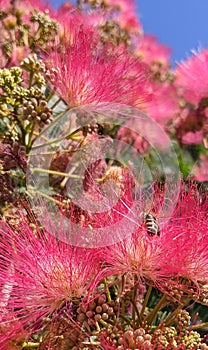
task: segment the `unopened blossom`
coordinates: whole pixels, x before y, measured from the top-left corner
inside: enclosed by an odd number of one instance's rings
[[[11,67],[15,65],[19,65],[22,60],[30,53],[36,51],[37,47],[44,47],[43,37],[49,39],[45,41],[53,40],[57,32],[58,24],[53,20],[54,14],[52,8],[42,0],[24,0],[22,1],[18,0],[13,2],[7,1],[2,1],[0,5],[3,17],[0,23],[1,36],[0,55],[0,67]]]
[[[70,26],[69,37],[65,39],[64,46],[53,50],[44,58],[47,67],[52,70],[54,75],[53,84],[61,98],[66,102],[69,107],[79,106],[91,103],[106,102],[118,102],[136,106],[142,106],[149,97],[150,99],[151,89],[148,80],[148,74],[145,65],[136,58],[132,56],[121,47],[115,47],[110,44],[101,44],[99,40],[99,36],[95,29],[84,25],[82,26],[76,25],[74,21],[71,21]]]
[[[99,267],[99,259],[93,250],[80,249],[59,241],[50,233],[40,229],[37,224],[29,224],[21,213],[20,218],[15,217],[15,225],[13,226],[1,222],[0,231],[1,236],[0,251],[0,300],[7,298],[7,302],[8,308],[12,308],[13,312],[11,318],[8,313],[7,322],[14,323],[17,317],[25,327],[30,331],[38,329],[44,326],[45,317],[54,318],[65,308],[69,316],[73,314],[74,306],[73,302],[80,299],[91,287],[95,282]],[[15,327],[11,327],[11,337],[13,336]],[[11,288],[5,290],[5,284]],[[5,339],[0,336],[0,343]]]
[[[26,155],[25,148],[24,146],[20,146],[17,142],[13,142],[13,144],[1,144],[0,147],[0,159],[2,159],[3,168],[4,170],[8,170],[19,166],[22,170],[25,170],[27,165]]]

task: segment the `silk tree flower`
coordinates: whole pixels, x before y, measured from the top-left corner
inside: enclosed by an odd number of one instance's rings
[[[208,239],[208,218],[207,214],[208,208],[208,201],[207,192],[203,193],[203,191],[198,189],[195,185],[191,184],[182,186],[181,194],[176,208],[170,220],[161,231],[161,244],[163,247],[161,269],[166,276],[169,276],[169,281],[162,286],[162,290],[166,293],[170,294],[173,298],[178,299],[186,295],[191,299],[203,304],[208,305],[208,295],[207,291],[208,273],[208,253],[207,249]]]
[[[207,132],[208,118],[207,113],[208,101],[207,103],[208,91],[207,79],[208,73],[208,50],[203,50],[198,53],[194,53],[194,55],[178,65],[175,72],[176,79],[174,83],[183,101],[184,107],[180,114],[177,124],[176,129],[177,138],[184,144],[196,144],[207,143]]]
[[[10,311],[2,316],[1,315],[0,322],[0,344],[1,350],[21,350],[25,339],[27,339],[28,335],[27,331],[24,328],[20,321],[18,321],[14,315]],[[2,310],[0,310],[0,315],[2,312]],[[8,320],[12,320],[11,322]]]
[[[194,177],[196,180],[201,182],[208,181],[208,157],[204,156],[206,155],[201,155],[199,160],[194,166],[191,172]]]
[[[136,224],[132,208],[134,203],[133,190],[135,184],[132,175],[127,169],[116,166],[112,166],[108,169],[106,169],[106,165],[104,160],[98,160],[91,164],[86,170],[83,182],[84,195],[81,199],[81,207],[71,201],[68,211],[66,208],[64,215],[68,217],[74,223],[78,224],[82,233],[82,227],[83,229],[91,230],[91,236],[90,241],[87,241],[87,245],[90,244],[95,247],[106,246],[112,245],[115,241],[120,241],[129,234],[129,230]],[[76,241],[78,245],[86,245],[86,236],[79,235]],[[71,228],[76,235],[77,226]],[[126,228],[128,224],[128,229]]]
[[[99,270],[99,261],[98,257],[92,249],[90,250],[73,247],[69,245],[59,241],[50,233],[40,229],[37,225],[30,225],[22,214],[19,218],[15,218],[15,226],[8,225],[2,222],[0,228],[1,239],[0,248],[0,301],[7,299],[7,303],[0,309],[5,315],[7,312],[6,324],[11,324],[11,334],[0,335],[0,344],[5,342],[7,338],[12,338],[17,330],[17,319],[23,327],[29,331],[34,331],[44,327],[44,321],[48,317],[52,319],[62,314],[64,308],[69,316],[73,314],[76,301],[86,294],[89,289],[95,284],[96,276]],[[5,289],[6,283],[9,288]]]
[[[121,276],[124,275],[128,276],[128,280],[132,280],[132,284],[130,287],[131,289],[134,285],[135,282],[134,277],[135,275],[138,282],[139,280],[141,285],[142,281],[147,281],[155,286],[162,285],[163,280],[165,280],[167,276],[161,269],[161,263],[163,259],[163,251],[160,238],[157,237],[149,238],[143,224],[143,227],[137,228],[139,229],[128,238],[110,247],[110,249],[103,249],[102,254],[102,258],[106,267],[105,271],[108,276],[113,275],[117,275]]]
[[[163,225],[162,223],[165,218],[157,218],[158,222],[161,223],[160,236],[156,235],[152,237],[148,236],[145,224],[140,219],[140,225],[129,238],[110,247],[110,249],[103,249],[102,254],[103,261],[107,267],[105,272],[108,276],[129,274],[136,277],[139,282],[145,281],[148,284],[155,286],[170,296],[178,298],[179,296],[172,294],[179,292],[189,293],[191,299],[197,300],[200,302],[207,303],[208,297],[207,293],[208,273],[208,253],[207,249],[208,239],[208,198],[206,194],[200,193],[194,185],[190,185],[190,187],[182,188],[178,203],[176,208],[168,222]]]
[[[95,28],[89,27],[85,25],[78,26],[73,19],[68,27],[69,35],[65,40],[64,45],[52,50],[43,58],[48,68],[52,70],[54,75],[53,84],[57,90],[57,92],[70,108],[91,103],[106,102],[118,102],[141,107],[150,96],[151,92],[146,66],[136,58],[132,56],[124,49],[120,47],[115,47],[109,43],[101,44],[99,40],[99,36]],[[54,73],[54,66],[56,71]]]
[[[64,311],[73,318],[76,303],[83,296],[87,298],[104,277],[111,278],[116,274],[118,279],[125,274],[125,282],[128,289],[132,289],[136,283],[153,285],[166,294],[168,298],[178,299],[176,292],[186,293],[193,299],[206,304],[207,296],[208,259],[207,245],[208,241],[208,219],[207,215],[208,201],[207,197],[198,191],[196,187],[182,188],[178,204],[168,223],[160,228],[161,233],[152,237],[148,235],[146,225],[139,213],[135,220],[137,227],[134,232],[120,242],[98,250],[90,250],[74,247],[58,241],[44,230],[36,227],[34,232],[26,221],[20,218],[20,222],[16,221],[16,228],[11,228],[2,222],[0,232],[2,238],[0,249],[1,256],[0,263],[0,300],[6,301],[4,309],[12,311],[12,316],[8,315],[7,322],[14,324],[14,316],[29,331],[33,332],[43,327],[46,318],[55,322]],[[1,337],[0,344],[14,336],[14,330],[19,331],[18,327],[14,327],[12,332]],[[159,196],[155,201],[155,212],[161,201],[162,192],[158,191],[154,194]],[[93,179],[86,178],[86,188],[93,186]],[[117,180],[119,172],[112,168],[111,173],[105,177],[113,177],[113,170]],[[124,229],[128,232],[129,228],[128,222]],[[158,222],[161,222],[162,218],[158,218]],[[102,260],[101,270],[99,264]],[[128,213],[125,214],[128,220]],[[107,223],[103,219],[103,224]]]
[[[104,2],[104,6],[107,6],[106,10],[110,10],[115,13],[114,14],[113,19],[118,23],[121,28],[127,31],[130,35],[135,34],[140,38],[142,37],[143,31],[142,26],[138,18],[139,17],[135,15],[135,2],[131,0],[132,1],[120,0],[113,1],[111,0],[105,0]]]
[[[152,92],[151,99],[146,102],[145,108],[145,112],[152,120],[152,122],[156,121],[161,127],[161,128],[167,132],[170,132],[170,127],[172,127],[172,122],[174,118],[178,115],[179,111],[179,107],[178,98],[174,87],[166,82],[162,83],[158,82],[152,82]],[[141,135],[134,130],[140,130],[140,120],[133,119],[128,122],[127,125],[121,126],[118,131],[116,137],[123,142],[133,145],[136,150],[143,154],[147,154],[150,148],[150,145],[146,138]],[[160,145],[158,145],[161,149],[162,141],[160,138]],[[154,136],[158,139],[158,135]]]
[[[143,154],[149,150],[149,144],[146,139],[145,139],[131,128],[123,127],[124,126],[120,127],[117,134],[117,138],[123,142],[133,145],[136,150],[140,152],[139,153]],[[135,119],[134,122],[135,124]]]
[[[129,0],[131,1],[125,0],[104,0],[104,4],[107,6],[110,6],[114,8],[115,9],[126,12],[134,12],[135,8],[135,5],[134,0]]]
[[[189,184],[187,187],[183,186],[180,196],[178,204],[172,217],[165,228],[165,232],[161,239],[165,245],[165,239],[167,250],[166,255],[172,270],[175,265],[175,271],[178,271],[179,274],[183,274],[183,271],[190,275],[192,280],[193,279],[199,280],[208,276],[208,252],[206,248],[208,240],[208,218],[207,214],[208,206],[208,199],[206,190],[203,194],[203,189],[197,189],[196,185]]]
[[[181,108],[177,118],[173,122],[177,138],[181,144],[200,144],[204,143],[205,148],[206,147],[207,131],[208,117],[207,119],[206,108],[199,105],[196,109],[190,105],[186,105]],[[205,101],[206,104],[206,98]],[[203,104],[203,99],[202,102]]]
[[[163,127],[167,126],[174,119],[178,116],[179,112],[179,99],[175,87],[167,81],[163,83],[159,82],[152,82],[152,91],[153,91],[151,100],[146,104],[146,112],[151,118],[155,120]]]
[[[140,22],[135,14],[132,14],[127,11],[121,13],[116,20],[122,29],[126,30],[127,32],[130,36],[134,34],[135,35],[137,35],[140,40],[143,33],[142,26]]]
[[[167,276],[160,268],[163,260],[163,246],[161,243],[161,238],[157,236],[151,237],[147,234],[146,225],[144,219],[144,204],[141,199],[137,204],[138,211],[134,211],[134,218],[136,226],[133,232],[126,236],[126,238],[121,241],[102,250],[101,253],[105,268],[103,272],[106,273],[106,276],[116,275],[120,276],[125,275],[129,277],[126,279],[132,280],[132,288],[135,281],[135,278],[142,283],[142,281],[147,281],[156,286],[162,284],[163,280],[165,280]],[[153,188],[154,194],[157,198],[154,202],[156,211],[161,202],[161,194],[157,186],[155,190]]]
[[[206,98],[208,95],[208,86],[207,82],[208,72],[208,50],[205,49],[200,52],[196,53],[185,61],[180,63],[176,69],[176,80],[175,84],[181,91],[183,97],[190,103],[197,106],[202,98]]]
[[[56,17],[60,25],[60,30],[64,23],[65,31],[72,19],[76,17],[76,25],[80,25],[84,24],[90,26],[96,27],[101,35],[101,41],[113,42],[117,47],[121,42],[128,46],[135,46],[140,39],[142,34],[142,27],[140,22],[135,14],[135,6],[130,2],[122,4],[116,2],[98,2],[95,7],[95,2],[88,1],[87,4],[78,9],[74,5],[67,3],[64,4],[57,10]]]
[[[192,132],[190,131],[181,136],[182,135],[178,132],[177,131],[177,136],[182,144],[191,145],[198,145],[203,143],[203,135],[201,131]],[[183,129],[183,127],[181,124],[181,129]]]
[[[66,32],[71,31],[71,22],[74,21],[76,22],[76,26],[88,25],[89,26],[96,27],[105,23],[107,15],[103,12],[94,10],[95,11],[86,11],[88,12],[83,11],[81,12],[76,6],[71,3],[67,2],[68,3],[63,3],[57,10],[55,14],[55,17],[59,24],[59,34],[60,38],[64,37]]]
[[[70,31],[71,27],[71,22],[73,19],[76,23],[76,25],[81,26],[82,24],[94,27],[97,27],[104,24],[108,18],[108,14],[107,11],[105,12],[98,7],[92,7],[91,11],[87,10],[87,11],[84,10],[84,6],[83,5],[82,11],[75,6],[74,4],[67,2],[68,3],[63,3],[57,10],[55,16],[55,17],[59,23],[60,27],[62,27],[64,34],[64,28],[66,33],[68,25]]]
[[[136,50],[137,55],[142,57],[145,62],[146,63],[150,66],[154,63],[160,63],[160,65],[169,66],[170,66],[170,55],[171,51],[170,48],[158,42],[155,36],[152,36],[145,34],[138,45],[137,49]]]

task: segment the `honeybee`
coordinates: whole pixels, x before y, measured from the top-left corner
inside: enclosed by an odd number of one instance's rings
[[[159,224],[158,224],[156,219],[155,216],[150,213],[145,213],[144,216],[144,221],[147,233],[149,236],[153,236],[155,235],[160,236],[160,229]]]

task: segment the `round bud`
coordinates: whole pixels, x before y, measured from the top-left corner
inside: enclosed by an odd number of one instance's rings
[[[108,320],[108,316],[109,317],[107,313],[103,313],[102,315],[102,319],[105,321]]]
[[[97,306],[95,310],[97,313],[101,313],[102,311],[102,306]]]

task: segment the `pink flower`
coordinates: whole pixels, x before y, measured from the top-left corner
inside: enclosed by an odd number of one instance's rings
[[[157,38],[155,36],[145,35],[144,36],[138,46],[136,51],[137,55],[142,57],[146,64],[150,65],[150,66],[154,63],[159,63],[163,65],[168,66],[170,65],[170,55],[171,51],[170,48],[162,44],[157,42]]]
[[[2,316],[1,315],[0,322],[0,346],[1,350],[21,350],[25,339],[27,339],[28,334],[19,320],[15,317],[11,311],[10,311]]]
[[[119,0],[114,1],[110,0],[108,0],[105,2],[111,6],[112,6],[112,10],[114,10],[114,15],[113,17],[114,21],[118,23],[120,27],[126,31],[129,35],[135,34],[141,39],[143,32],[142,26],[139,20],[137,15],[135,14],[136,10],[135,5],[135,1]]]
[[[187,144],[191,145],[196,144],[201,144],[203,139],[203,135],[201,131],[197,131],[195,132],[188,132],[184,135],[182,137],[181,141],[183,144]],[[181,127],[183,127],[182,125]]]
[[[115,21],[120,25],[122,29],[126,30],[130,35],[133,34],[137,34],[140,39],[143,33],[142,26],[138,19],[138,17],[133,13],[134,14],[127,12],[129,11],[124,11],[126,12],[122,12],[118,17],[119,18],[115,18]]]
[[[139,132],[134,131],[136,122],[135,119],[132,124],[134,123],[134,126],[130,128],[124,126],[120,127],[117,134],[117,138],[123,142],[133,145],[135,149],[139,151],[141,154],[147,152],[149,149],[149,144],[147,140],[138,133]],[[139,119],[138,122],[139,124]]]
[[[162,83],[158,82],[152,82],[152,97],[150,101],[146,104],[146,112],[149,116],[155,120],[162,126],[164,126],[168,124],[172,120],[176,117],[179,112],[179,102],[175,87],[174,89],[174,86],[167,82]]]
[[[138,220],[138,226],[134,233],[121,242],[113,245],[107,249],[102,249],[102,257],[106,267],[105,272],[107,276],[128,274],[130,276],[137,276],[139,282],[145,281],[148,284],[154,285],[159,289],[171,294],[171,285],[178,290],[186,291],[188,294],[188,289],[192,284],[196,286],[194,298],[200,298],[207,293],[203,288],[208,275],[208,253],[207,249],[208,239],[208,218],[207,214],[208,206],[208,198],[206,194],[200,193],[194,185],[190,185],[186,188],[184,184],[181,192],[177,206],[168,222],[165,221],[169,218],[162,218],[155,216],[160,226],[160,237],[156,235],[152,237],[148,235],[146,227],[140,214],[140,223]]]
[[[133,276],[137,276],[140,283],[145,280],[156,285],[161,285],[162,281],[168,276],[160,269],[161,265],[161,261],[163,261],[163,250],[161,244],[161,239],[157,237],[150,239],[146,232],[145,225],[141,225],[130,237],[114,245],[107,249],[103,249],[102,256],[104,262],[106,267],[106,274],[113,275],[118,275],[120,276],[126,274],[132,281],[131,289],[134,284],[134,280]]]
[[[201,155],[199,160],[192,170],[192,175],[193,173],[194,177],[196,180],[201,182],[208,181],[208,159],[205,155]]]
[[[32,9],[36,9],[42,12],[48,11],[47,12],[51,11],[50,12],[50,13],[54,13],[54,10],[49,1],[41,0],[29,0],[29,3]],[[26,9],[28,5],[28,1],[26,0],[24,0],[25,5]]]
[[[88,26],[97,27],[104,24],[105,23],[108,16],[107,12],[105,12],[99,9],[90,11],[82,11],[72,4],[67,2],[68,3],[63,3],[58,9],[56,13],[56,18],[62,28],[64,34],[64,28],[66,33],[67,32],[67,28],[69,25],[69,30],[71,30],[71,21],[75,21],[77,26],[82,26],[83,24]]]
[[[60,24],[65,26],[67,28],[69,21],[76,17],[76,24],[94,26],[98,28],[107,25],[108,21],[117,24],[122,30],[122,35],[124,30],[131,36],[136,35],[137,39],[140,38],[143,32],[142,30],[142,26],[135,13],[135,7],[133,1],[116,1],[105,1],[105,3],[100,4],[95,7],[93,4],[90,12],[86,4],[86,8],[83,6],[81,10],[72,5],[68,3],[64,3],[57,11],[56,17]],[[88,7],[91,1],[88,1]]]
[[[187,101],[195,105],[199,103],[201,99],[208,96],[208,86],[207,82],[208,78],[208,50],[203,50],[198,53],[194,53],[194,55],[178,65],[176,69],[176,86],[180,89],[182,94]]]
[[[99,37],[95,29],[85,26],[79,26],[72,20],[69,27],[69,37],[65,39],[64,47],[59,48],[50,52],[44,59],[47,66],[51,69],[56,68],[56,71],[53,83],[61,97],[65,100],[69,107],[101,102],[119,102],[131,105],[141,106],[150,97],[150,86],[148,82],[148,76],[145,66],[137,59],[129,55],[129,53],[120,47],[114,47],[109,44],[100,44]]]
[[[164,151],[168,145],[169,139],[168,141],[167,135],[162,129],[168,128],[168,120],[170,123],[170,116],[177,110],[171,110],[170,106],[175,104],[167,95],[166,102],[167,104],[162,107],[159,103],[159,99],[163,100],[165,96],[158,94],[159,96],[152,95],[153,100],[155,101],[155,105],[150,101],[146,103],[146,110],[142,120],[139,118],[131,118],[123,125],[119,129],[117,133],[116,137],[123,142],[127,143],[131,145],[142,154],[147,154],[152,146]],[[156,122],[153,120],[156,119]],[[171,87],[170,90],[172,92]],[[162,85],[161,88],[162,91]],[[169,89],[166,90],[169,91]],[[167,114],[170,113],[170,115]]]
[[[65,215],[70,218],[71,222],[75,223],[80,226],[81,232],[85,230],[91,230],[90,239],[87,244],[96,247],[112,245],[115,241],[119,241],[126,237],[132,225],[135,226],[135,222],[132,211],[133,201],[133,191],[134,183],[132,175],[127,169],[116,166],[112,166],[105,171],[106,165],[103,160],[98,160],[90,165],[86,170],[83,182],[84,191],[84,195],[80,200],[80,208],[76,203],[71,203],[69,210],[65,212]],[[86,235],[80,236],[77,237],[79,245],[86,245]],[[75,235],[79,227],[71,227]]]
[[[208,253],[207,249],[208,239],[208,218],[207,214],[208,208],[208,201],[207,192],[203,193],[202,190],[198,190],[196,186],[188,184],[187,188],[184,184],[177,207],[171,219],[166,226],[165,226],[161,236],[161,243],[164,247],[163,254],[163,262],[165,265],[161,268],[164,270],[171,276],[169,283],[169,288],[171,285],[171,279],[175,281],[176,288],[181,289],[190,289],[191,284],[194,284],[196,292],[195,299],[200,298],[204,295],[203,284],[206,280],[207,284],[208,268]],[[206,298],[208,296],[206,290]]]
[[[80,299],[95,283],[96,276],[99,270],[99,261],[98,257],[93,250],[77,248],[59,241],[52,235],[44,230],[39,229],[35,224],[33,228],[26,220],[22,214],[19,218],[15,218],[16,222],[15,229],[2,222],[0,228],[1,239],[0,248],[0,300],[5,299],[5,283],[9,286],[6,296],[8,300],[4,309],[13,310],[12,315],[8,314],[7,321],[13,325],[17,318],[29,331],[43,327],[45,317],[54,317],[58,314],[60,310],[66,308],[68,314],[73,313],[73,300]],[[11,337],[13,336],[15,327],[11,327]],[[4,337],[0,337],[0,344],[4,339]]]
[[[200,105],[196,108],[191,107],[193,106],[188,105],[180,111],[179,116],[174,122],[175,124],[176,134],[178,139],[181,143],[188,144],[201,144],[206,137],[207,135],[207,129],[208,121],[206,113],[206,108],[205,108]]]
[[[135,10],[135,1],[133,0],[105,0],[105,4],[108,6],[110,6],[115,9],[125,12],[134,12]]]

